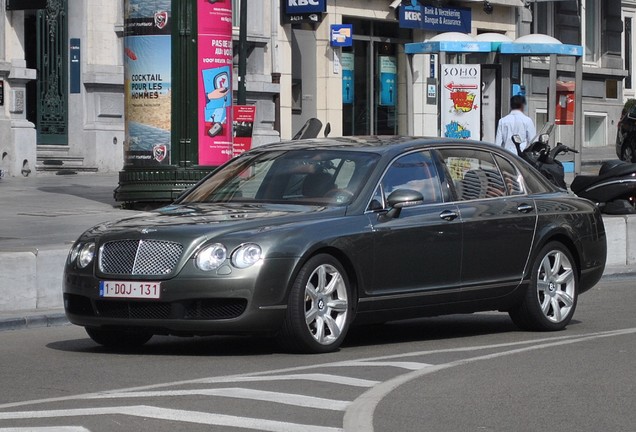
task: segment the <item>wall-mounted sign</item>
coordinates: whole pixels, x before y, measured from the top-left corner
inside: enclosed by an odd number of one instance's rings
[[[323,21],[323,13],[313,13],[309,14],[284,15],[283,14],[282,24],[299,24],[304,23],[317,24]]]
[[[436,105],[437,103],[437,80],[434,78],[427,78],[427,88],[426,103],[429,105]]]
[[[343,104],[354,104],[355,88],[355,64],[354,62],[355,58],[354,53],[347,52],[342,54],[341,58],[342,72],[343,95],[342,96],[343,100]]]
[[[397,94],[397,58],[394,56],[380,56],[379,59],[380,85],[380,106],[396,106]]]
[[[167,7],[161,11],[146,7],[146,0],[126,0],[125,5],[124,61],[125,81],[125,120],[126,138],[124,146],[126,164],[136,166],[171,165],[172,66],[171,61],[172,46],[171,41],[171,1],[161,2]],[[79,51],[79,41],[71,40],[71,46],[76,43]],[[79,67],[80,62],[71,64],[71,70],[75,64]]]
[[[400,27],[405,28],[419,29],[440,32],[453,32],[470,33],[472,24],[472,11],[468,8],[453,8],[422,5],[417,0],[405,1],[400,7],[399,15],[400,19]]]
[[[79,94],[81,91],[81,42],[79,38],[71,38],[70,41],[69,58],[70,56],[70,94]]]
[[[349,47],[353,45],[353,24],[341,24],[339,25],[331,25],[331,46],[336,47]]]
[[[286,14],[291,15],[314,13],[322,13],[326,12],[326,0],[283,0],[285,3],[285,10]]]
[[[6,10],[10,11],[15,10],[21,10],[44,9],[47,7],[47,0],[6,0]]]
[[[0,80],[0,106],[4,106],[4,81],[2,80]]]
[[[256,113],[256,106],[243,106],[235,105],[233,110],[234,112],[233,118],[234,140],[233,149],[234,157],[250,150],[252,146],[254,124]]]
[[[481,65],[474,65],[447,64],[441,66],[441,84],[440,88],[441,108],[441,135],[448,138],[459,139],[474,139],[479,140],[481,136]]]
[[[199,116],[199,140],[198,157],[199,165],[206,166],[220,166],[232,158],[234,153],[233,144],[233,97],[232,74],[233,52],[232,29],[232,1],[217,2],[198,1],[198,34]]]

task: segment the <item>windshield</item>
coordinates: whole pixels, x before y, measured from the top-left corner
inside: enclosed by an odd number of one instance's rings
[[[358,193],[379,159],[378,155],[364,152],[329,150],[294,150],[290,151],[275,151],[244,155],[231,162],[200,185],[181,200],[179,204],[202,203],[273,203],[311,205],[348,205]]]

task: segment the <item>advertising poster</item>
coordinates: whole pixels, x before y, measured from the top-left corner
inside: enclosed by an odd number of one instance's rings
[[[213,2],[206,0],[198,0],[198,24],[199,34],[198,38],[199,112],[199,165],[208,166],[219,166],[226,162],[233,157],[233,126],[232,117],[233,113],[232,70],[233,55],[232,44],[232,0],[220,0]]]
[[[456,65],[448,64],[441,67],[441,84],[440,88],[442,136],[455,139],[472,139],[479,140],[481,136],[481,65]]]
[[[396,106],[397,92],[397,59],[393,56],[380,56],[379,61],[380,65],[379,69],[380,75],[380,106]]]
[[[354,53],[348,52],[346,53],[342,53],[341,58],[342,73],[343,87],[343,104],[354,104],[355,88],[355,71],[354,73],[355,66],[354,59],[355,61]]]
[[[125,150],[125,161],[126,165],[145,166],[169,165],[171,161],[171,86],[172,82],[171,69],[171,0],[125,0],[125,27],[124,48],[126,131]]]
[[[235,157],[247,151],[251,150],[256,110],[256,106],[243,106],[235,105],[233,111],[233,122],[234,136],[233,153]]]

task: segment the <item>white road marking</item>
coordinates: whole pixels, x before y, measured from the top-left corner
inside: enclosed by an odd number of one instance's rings
[[[132,406],[57,410],[22,412],[10,412],[0,413],[0,420],[30,419],[97,416],[104,415],[122,415],[162,420],[249,429],[272,432],[342,432],[342,429],[328,427],[308,425],[262,419],[250,418],[183,410],[170,409],[141,405],[143,406]]]
[[[636,334],[636,328],[627,329],[579,336],[568,340],[544,343],[527,347],[464,359],[434,366],[430,368],[407,373],[385,382],[367,391],[353,402],[345,412],[344,427],[344,432],[374,432],[373,419],[375,410],[380,401],[397,388],[411,381],[436,372],[442,370],[475,362],[553,347],[558,347],[602,338]]]
[[[102,395],[111,392],[127,392],[152,390],[176,386],[194,385],[208,383],[212,380],[218,380],[222,379],[229,383],[233,379],[241,379],[245,377],[256,377],[274,374],[279,374],[331,367],[343,361],[318,364],[313,364],[273,370],[232,375],[223,377],[184,380],[126,388],[96,393],[89,393],[66,396],[38,399],[0,404],[0,410],[37,404],[51,403],[85,399],[94,396]],[[513,342],[431,350],[427,350],[358,359],[354,361],[380,361],[437,354],[479,351],[550,342],[565,341],[585,337],[608,335],[614,335],[617,331],[607,331],[583,334],[541,338]],[[636,330],[636,329],[625,329],[624,331]]]
[[[433,366],[433,365],[424,363],[416,362],[406,362],[372,361],[357,361],[346,361],[338,363],[331,365],[331,367],[358,367],[362,366],[383,367],[389,367],[400,368],[410,370],[418,370],[426,368]]]
[[[277,381],[302,380],[313,381],[336,384],[358,387],[372,387],[380,383],[376,381],[328,374],[314,373],[308,374],[271,375],[261,376],[246,376],[224,377],[216,377],[199,380],[199,383],[211,384],[212,383],[254,382]]]
[[[36,427],[14,428],[0,428],[0,432],[89,432],[91,431],[83,427],[71,426],[57,426],[55,427]]]
[[[110,393],[97,396],[92,396],[86,399],[142,398],[167,397],[189,396],[194,395],[224,397],[244,399],[264,401],[295,406],[328,410],[340,411],[344,411],[351,401],[335,400],[302,395],[242,388],[221,388],[219,389],[204,389],[182,390],[133,392]]]

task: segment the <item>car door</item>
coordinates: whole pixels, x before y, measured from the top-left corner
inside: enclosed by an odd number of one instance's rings
[[[417,297],[419,292],[427,297],[425,304],[456,300],[458,295],[448,291],[458,287],[460,278],[461,246],[461,226],[458,207],[454,204],[446,202],[438,169],[429,151],[415,151],[402,156],[393,161],[385,173],[371,202],[370,208],[376,210],[368,214],[373,228],[375,257],[373,272],[373,294],[384,295],[395,295],[405,300],[400,306],[413,306],[412,298]],[[419,191],[424,198],[424,204],[411,207],[403,208],[398,218],[385,219],[387,198],[393,191],[407,189]]]
[[[440,149],[440,154],[454,183],[463,230],[462,272],[461,276],[462,290],[462,300],[503,295],[518,286],[522,278],[534,237],[537,215],[533,199],[525,193],[522,177],[512,163],[506,158],[488,151],[471,148],[456,147]]]

